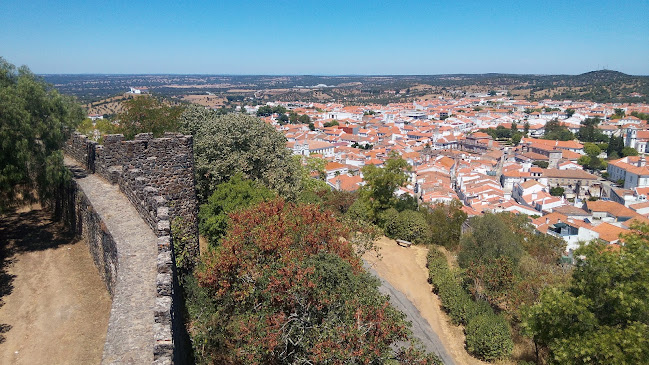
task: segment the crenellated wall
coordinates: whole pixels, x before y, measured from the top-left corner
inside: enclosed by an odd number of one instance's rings
[[[150,242],[157,247],[157,274],[155,279],[154,334],[153,355],[154,363],[159,364],[182,362],[183,355],[179,355],[174,346],[182,323],[178,310],[180,304],[177,296],[173,244],[174,238],[171,231],[172,221],[178,221],[177,229],[172,233],[185,243],[186,257],[198,257],[197,202],[195,192],[192,137],[176,134],[167,134],[162,138],[152,138],[151,134],[139,134],[134,141],[124,141],[122,135],[105,136],[103,146],[76,132],[63,148],[66,154],[74,159],[89,173],[94,173],[112,184],[116,184],[158,238],[156,242]],[[119,250],[109,230],[94,209],[92,203],[77,185],[73,184],[74,204],[71,222],[88,243],[92,256],[109,291],[114,298],[113,311],[129,311],[129,305],[116,304],[114,296],[117,278],[127,273],[120,272]],[[121,339],[108,337],[103,360],[118,358],[120,354],[107,354],[106,352],[118,352]],[[111,313],[111,318],[121,318],[120,313]],[[112,322],[109,326],[110,335]]]

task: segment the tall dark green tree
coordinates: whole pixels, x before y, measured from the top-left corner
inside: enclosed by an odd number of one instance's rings
[[[63,165],[63,156],[60,149],[78,124],[84,119],[84,114],[80,106],[71,99],[62,95],[39,79],[25,66],[17,68],[0,57],[0,212],[24,202],[51,198],[59,186],[69,175]]]
[[[608,142],[608,137],[601,132],[598,128],[600,122],[600,118],[588,118],[581,122],[581,125],[577,136],[581,142]]]
[[[607,154],[609,158],[618,157],[622,157],[622,151],[624,147],[624,141],[623,137],[611,136],[607,148]]]

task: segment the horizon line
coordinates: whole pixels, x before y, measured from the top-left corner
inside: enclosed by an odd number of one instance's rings
[[[545,73],[512,73],[496,72],[474,73],[452,73],[430,74],[261,74],[250,73],[252,74],[234,73],[230,74],[226,73],[221,74],[217,73],[212,74],[210,73],[95,73],[91,72],[85,73],[34,73],[40,76],[62,75],[81,76],[167,76],[171,75],[176,76],[225,76],[230,77],[234,76],[277,77],[297,77],[301,76],[322,77],[392,77],[396,76],[403,77],[440,76],[469,76],[492,75],[523,76],[577,76],[595,72],[600,72],[604,71],[613,72],[617,72],[627,76],[646,77],[649,75],[638,75],[628,74],[620,71],[608,69],[599,69],[576,74],[561,73],[557,74]]]

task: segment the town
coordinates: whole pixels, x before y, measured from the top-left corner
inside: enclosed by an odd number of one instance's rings
[[[383,105],[348,106],[334,103],[270,103],[266,106],[244,107],[247,113],[261,115],[264,121],[274,126],[286,136],[288,149],[299,155],[326,159],[326,181],[333,190],[356,191],[364,184],[361,167],[371,164],[381,167],[391,151],[395,151],[413,167],[408,185],[399,189],[396,194],[409,194],[423,203],[433,204],[461,200],[469,217],[486,213],[507,212],[529,215],[538,231],[565,239],[568,255],[582,243],[598,238],[612,244],[619,244],[619,234],[627,232],[633,222],[649,222],[649,172],[644,155],[649,137],[649,128],[646,120],[649,106],[645,104],[603,104],[584,102],[546,100],[537,102],[489,96],[478,98],[442,99]],[[552,126],[570,135],[564,140],[554,140]],[[298,116],[307,115],[310,123],[301,123]],[[599,161],[599,166],[592,167],[591,159]],[[591,121],[590,132],[584,121]]]

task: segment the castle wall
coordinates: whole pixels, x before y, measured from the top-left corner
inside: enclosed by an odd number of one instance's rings
[[[168,133],[162,138],[154,138],[149,134],[139,134],[134,141],[124,141],[121,135],[106,135],[103,146],[89,140],[85,136],[75,133],[64,148],[65,153],[77,161],[86,171],[102,177],[112,184],[116,184],[158,238],[157,242],[150,243],[157,248],[157,275],[154,282],[156,287],[154,313],[153,359],[155,364],[180,363],[185,356],[174,346],[181,341],[182,323],[179,308],[182,304],[178,296],[175,259],[173,249],[174,239],[185,244],[185,257],[198,258],[197,202],[195,192],[192,137]],[[65,215],[68,221],[87,243],[94,261],[113,299],[111,318],[121,318],[123,314],[113,312],[136,310],[132,306],[116,303],[115,288],[119,286],[118,279],[128,273],[120,270],[120,245],[116,244],[112,234],[95,210],[91,201],[74,181],[68,193]],[[119,359],[119,348],[124,339],[107,336],[104,359]],[[193,259],[184,264],[183,270],[193,266]],[[171,232],[172,221],[177,228]]]

